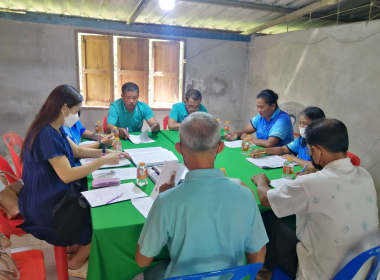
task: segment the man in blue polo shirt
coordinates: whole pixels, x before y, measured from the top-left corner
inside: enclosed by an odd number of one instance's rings
[[[205,107],[201,104],[202,98],[201,94],[198,90],[192,89],[185,93],[185,98],[184,102],[178,103],[173,105],[169,117],[168,124],[169,130],[179,130],[180,125],[183,120],[189,115],[197,111],[208,112]]]
[[[160,264],[144,272],[144,280],[159,280],[173,277],[231,268],[244,265],[245,255],[248,263],[264,262],[268,239],[255,198],[251,190],[235,183],[224,176],[222,170],[214,168],[215,156],[224,150],[224,142],[220,141],[220,129],[218,121],[209,114],[202,112],[197,112],[192,114],[183,121],[179,131],[180,142],[175,144],[176,149],[183,157],[184,163],[189,170],[185,177],[185,181],[176,187],[166,183],[159,188],[161,192],[155,200],[145,223],[139,239],[135,258],[138,265],[145,268],[151,264],[155,256],[159,254],[164,246],[168,246],[171,262]]]
[[[110,106],[109,111],[107,119],[107,132],[110,133],[115,126],[118,127],[120,138],[125,139],[129,138],[129,132],[141,132],[144,119],[151,128],[152,132],[157,132],[160,130],[160,126],[155,117],[150,107],[146,104],[142,102],[138,101],[139,95],[139,87],[134,83],[128,82],[130,83],[125,83],[122,87],[122,91],[121,98],[114,102]]]

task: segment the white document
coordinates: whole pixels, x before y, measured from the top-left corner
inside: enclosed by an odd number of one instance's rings
[[[283,167],[283,165],[286,160],[287,159],[283,159],[281,156],[273,155],[274,156],[269,156],[257,158],[246,158],[246,160],[261,168],[278,168]]]
[[[129,139],[130,139],[132,143],[136,144],[149,143],[155,142],[155,141],[151,139],[148,135],[148,129],[147,129],[139,135],[129,135]]]
[[[86,145],[90,144],[97,143],[97,141],[84,141],[86,142],[81,142],[77,145],[79,146]]]
[[[184,178],[185,175],[188,171],[188,169],[183,165],[177,162],[173,161],[166,161],[164,163],[158,179],[154,188],[150,196],[153,200],[155,200],[159,193],[159,187],[164,184],[170,182],[172,174],[176,171],[176,175],[174,181],[174,186],[177,186],[181,178]]]
[[[162,150],[153,150],[149,152],[138,153],[134,153],[130,154],[131,157],[133,162],[137,165],[141,162],[143,162],[148,166],[163,164],[164,161],[174,161],[178,162],[178,158],[174,155],[174,153],[165,149],[160,149]],[[125,151],[128,152],[128,150]]]
[[[148,215],[150,210],[152,207],[154,200],[150,197],[144,197],[142,198],[136,198],[131,200],[132,205],[133,205],[146,219]]]
[[[93,179],[97,179],[114,178],[118,178],[121,180],[127,180],[136,179],[137,175],[137,168],[133,167],[131,168],[122,168],[112,169],[102,170],[98,170],[92,173]]]
[[[119,167],[127,166],[131,165],[131,163],[128,159],[124,158],[120,159],[119,160],[119,164],[113,165],[108,165],[110,164],[103,165],[100,169],[106,168]],[[96,160],[98,158],[82,158],[84,159],[80,159],[80,163],[83,165],[85,165]]]
[[[270,185],[271,186],[275,188],[277,188],[281,187],[286,184],[292,181],[292,180],[285,178],[279,178],[281,179],[271,180]]]
[[[166,150],[161,147],[151,147],[149,148],[144,148],[128,149],[124,149],[124,153],[125,152],[132,156],[133,155],[140,154],[144,154],[153,152],[157,152],[161,151]]]
[[[141,197],[146,197],[147,195],[139,188],[132,183],[125,183],[127,184],[122,184],[118,186],[103,188],[87,191],[81,192],[90,204],[92,207],[96,207],[109,204]]]
[[[230,148],[241,148],[242,144],[242,140],[238,140],[234,141],[224,141],[225,146],[229,147]]]

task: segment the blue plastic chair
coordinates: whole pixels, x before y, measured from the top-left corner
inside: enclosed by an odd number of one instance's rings
[[[374,256],[376,259],[375,264],[369,273],[366,280],[376,280],[378,274],[380,270],[380,246],[379,246],[362,253],[353,259],[342,268],[332,280],[342,280],[353,279],[356,274],[365,263],[367,261]],[[293,280],[289,276],[280,270],[281,269],[276,268],[272,275],[271,280]]]
[[[261,263],[255,263],[247,265],[218,271],[216,271],[209,272],[197,274],[185,276],[176,277],[165,279],[168,280],[195,280],[212,277],[221,275],[234,274],[231,280],[240,280],[244,278],[249,275],[251,279],[255,279],[256,276],[260,269],[262,268],[263,264]]]

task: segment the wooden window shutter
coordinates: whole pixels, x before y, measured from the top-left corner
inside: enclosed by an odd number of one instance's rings
[[[114,89],[113,66],[113,40],[112,36],[96,36],[86,35],[82,37],[82,71],[83,95],[85,100],[85,104],[91,106],[107,106],[114,101]]]
[[[149,39],[133,38],[118,38],[118,90],[120,95],[121,93],[122,85],[128,82],[132,82],[138,85],[140,90],[140,95],[139,100],[148,104],[149,62]]]
[[[154,102],[177,103],[179,99],[179,69],[180,47],[180,42],[154,42],[153,59],[153,67],[154,71],[153,76],[154,98]]]

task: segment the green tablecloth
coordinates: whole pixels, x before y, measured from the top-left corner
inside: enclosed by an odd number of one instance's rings
[[[87,279],[92,280],[111,280],[132,279],[138,274],[147,269],[138,267],[135,261],[135,253],[139,236],[144,223],[145,219],[134,207],[129,200],[118,203],[91,209],[93,229],[93,236],[92,240],[89,266]],[[264,170],[257,167],[245,160],[246,156],[242,155],[239,148],[235,148],[231,149],[226,147],[223,152],[216,156],[215,168],[225,167],[229,177],[241,179],[246,185],[256,192],[256,188],[250,179],[254,174],[261,173],[266,173],[269,179],[276,179],[281,178],[282,173],[282,169],[278,169]],[[182,163],[182,156],[175,151],[174,144],[179,141],[178,131],[162,131],[157,134],[150,134],[151,138],[155,140],[155,143],[143,144],[135,145],[129,141],[122,141],[123,149],[134,148],[156,147],[160,146],[174,152],[178,158]],[[155,260],[154,264],[163,259],[170,259],[166,247],[163,251]],[[142,190],[149,195],[153,189],[154,185],[150,180],[147,186],[142,187]],[[262,206],[258,200],[259,209],[262,212],[271,208]],[[88,183],[89,189],[91,189],[92,176],[88,176]],[[124,182],[133,182],[133,180],[122,181]]]

